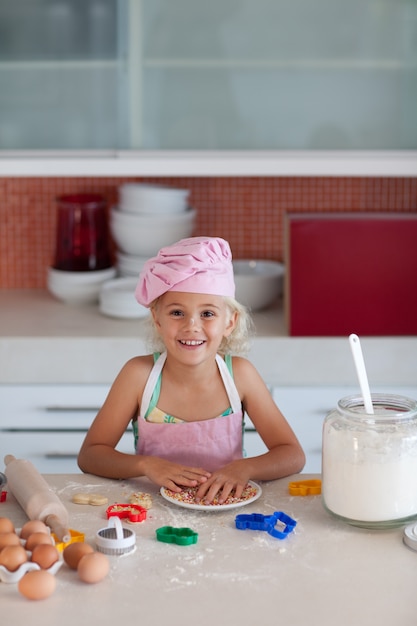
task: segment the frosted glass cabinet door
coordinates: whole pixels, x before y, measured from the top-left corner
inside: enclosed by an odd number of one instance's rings
[[[142,34],[141,94],[142,127],[133,138],[136,148],[235,149],[411,149],[417,146],[416,104],[417,100],[417,3],[406,0],[227,0],[204,2],[193,0],[142,0]]]
[[[0,0],[0,149],[267,150],[404,150],[417,148],[417,1],[407,0],[185,0]]]
[[[126,72],[125,37],[125,15],[118,0],[0,0],[0,149],[98,149],[123,147],[127,144]]]

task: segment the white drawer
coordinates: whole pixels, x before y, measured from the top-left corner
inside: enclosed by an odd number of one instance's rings
[[[108,385],[0,385],[0,428],[8,427],[35,428],[88,428],[105,399],[109,389]]]
[[[17,458],[23,458],[31,461],[40,473],[75,473],[80,471],[77,464],[77,456],[86,432],[33,432],[29,433],[21,432],[1,432],[0,437],[0,458],[2,463],[5,455],[11,454]],[[126,433],[118,444],[117,449],[124,452],[134,453],[134,441],[132,433]]]
[[[109,385],[0,385],[0,465],[7,453],[19,458],[29,459],[41,473],[71,473],[79,471],[76,460],[80,448],[86,433],[108,393]],[[119,443],[118,449],[130,453],[134,452],[132,431],[130,427]]]

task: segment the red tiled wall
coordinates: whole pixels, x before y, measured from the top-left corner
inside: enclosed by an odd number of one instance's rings
[[[276,260],[283,260],[283,217],[286,212],[317,212],[364,211],[417,212],[417,178],[298,178],[174,178],[148,179],[146,180],[191,189],[191,205],[199,211],[194,235],[222,236],[229,241],[235,258],[262,258]],[[0,178],[0,288],[44,288],[46,284],[46,269],[51,263],[54,251],[55,233],[55,197],[62,193],[95,192],[103,194],[109,207],[117,203],[118,186],[126,181],[146,179],[105,178]]]

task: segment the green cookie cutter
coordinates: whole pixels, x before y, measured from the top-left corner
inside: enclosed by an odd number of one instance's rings
[[[184,546],[193,544],[197,543],[198,533],[187,527],[180,528],[176,528],[171,526],[165,526],[157,529],[156,532],[156,536],[157,540],[162,542],[169,543],[175,543]]]

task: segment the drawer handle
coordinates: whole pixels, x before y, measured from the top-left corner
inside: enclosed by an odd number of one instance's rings
[[[57,406],[59,405],[53,406],[46,406],[45,409],[48,412],[92,412],[97,413],[100,409],[100,407],[90,406]]]
[[[61,452],[48,452],[50,453],[45,453],[44,456],[47,459],[76,459],[78,455],[78,453],[65,452],[59,453]]]
[[[0,428],[0,432],[9,433],[27,434],[28,433],[40,434],[47,433],[66,433],[70,434],[79,433],[88,433],[88,427],[80,428],[73,428],[69,427],[63,428],[50,428],[34,427],[36,428],[28,427],[4,427]],[[132,426],[127,426],[125,433],[132,433],[133,429]]]

